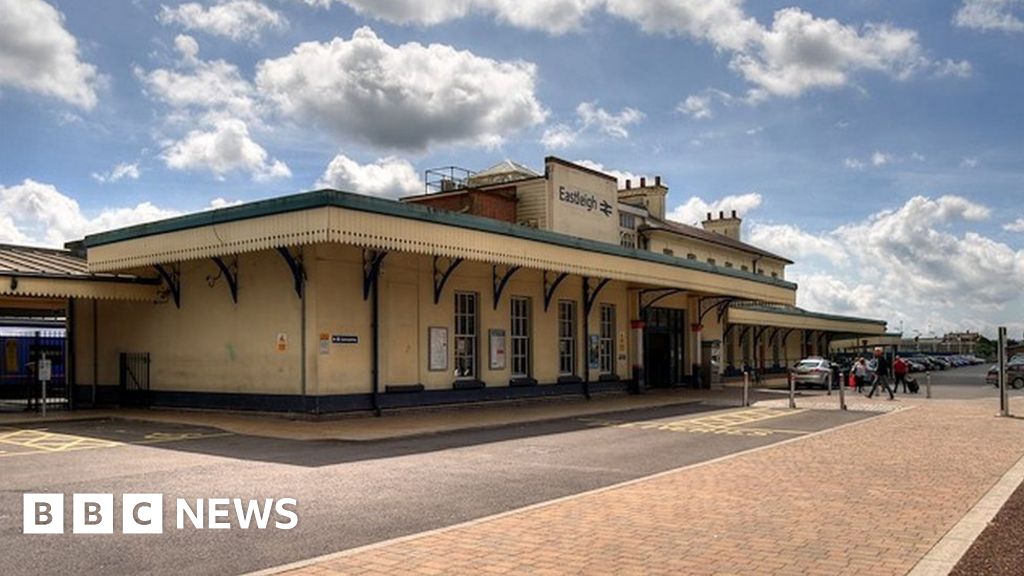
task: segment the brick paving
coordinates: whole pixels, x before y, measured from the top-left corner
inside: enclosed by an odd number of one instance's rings
[[[569,574],[654,574],[879,575],[907,573],[1024,453],[1024,420],[996,418],[993,400],[920,402],[911,409],[897,411],[842,428],[606,490],[381,545],[358,549],[285,572],[289,576],[436,574],[554,575]]]

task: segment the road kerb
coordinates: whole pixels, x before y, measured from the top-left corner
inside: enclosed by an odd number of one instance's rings
[[[1021,457],[970,510],[963,518],[946,533],[943,537],[915,566],[907,576],[947,576],[1015,491],[1024,481],[1024,457]]]
[[[878,419],[893,416],[916,408],[916,406],[906,406],[904,408],[851,422],[827,429],[734,453],[712,459],[667,470],[646,476],[518,508],[434,529],[385,540],[312,558],[252,572],[246,573],[240,576],[270,576],[369,551],[459,529],[470,527],[507,517],[610,491],[616,490],[684,471],[711,465],[743,456],[767,450],[874,421]]]

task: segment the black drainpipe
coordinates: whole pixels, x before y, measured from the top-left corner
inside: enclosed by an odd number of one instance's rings
[[[372,283],[372,317],[371,321],[372,355],[372,398],[371,396],[372,408],[375,416],[381,416],[381,410],[379,404],[379,307],[378,284],[376,277]]]
[[[591,398],[590,389],[590,379],[589,356],[590,352],[589,345],[589,314],[590,310],[588,304],[589,296],[588,292],[589,282],[585,276],[582,283],[583,287],[582,309],[583,315],[583,345],[584,349],[583,360],[583,390],[585,398],[589,400]]]

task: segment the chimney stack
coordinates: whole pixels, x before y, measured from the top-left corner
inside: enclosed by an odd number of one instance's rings
[[[719,219],[724,219],[724,211],[720,211],[719,214]]]
[[[731,212],[731,216],[733,219],[737,218],[737,215],[736,210],[732,210]]]
[[[641,177],[640,180],[640,186],[641,188],[646,187],[646,179],[645,177]]]
[[[708,221],[712,220],[712,212],[707,212],[707,216],[706,220]]]
[[[712,211],[707,213],[707,219],[701,223],[704,230],[730,238],[742,241],[741,234],[741,225],[742,221],[737,215],[736,210],[730,210],[731,218],[726,218],[724,210],[720,211],[717,219],[714,219]]]
[[[661,186],[661,177],[659,176],[655,176],[655,186]]]
[[[632,185],[631,179],[626,179],[625,182],[625,188],[626,190],[630,190]]]

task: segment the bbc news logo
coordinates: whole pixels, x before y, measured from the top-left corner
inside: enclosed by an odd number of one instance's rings
[[[237,498],[199,498],[194,501],[178,498],[175,502],[176,529],[230,529],[234,528],[266,530],[270,527],[283,530],[294,529],[298,524],[297,501],[292,498],[249,500]],[[117,514],[113,494],[103,493],[77,493],[72,495],[71,521],[73,534],[113,534]],[[154,493],[142,494],[125,494],[121,495],[120,528],[122,534],[160,534],[164,533],[163,495]],[[65,495],[60,493],[25,493],[23,497],[23,534],[63,534],[65,529]]]

